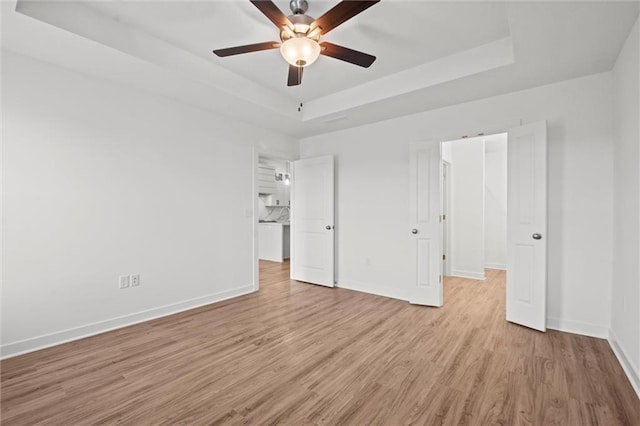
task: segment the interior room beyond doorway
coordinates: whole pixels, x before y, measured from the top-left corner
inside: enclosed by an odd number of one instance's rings
[[[290,213],[291,197],[290,184],[292,179],[289,160],[259,156],[257,173],[258,203],[258,256],[261,264],[265,262],[280,262],[282,268],[289,269],[290,247]]]
[[[443,176],[442,200],[443,212],[443,275],[482,280],[486,277],[485,269],[505,270],[507,253],[507,133],[449,141],[442,144]]]

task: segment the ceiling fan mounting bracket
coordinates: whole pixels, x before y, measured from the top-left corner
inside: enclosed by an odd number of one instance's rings
[[[291,10],[294,15],[303,14],[303,15],[307,12],[308,8],[308,2],[305,0],[290,0],[290,1],[289,5]]]

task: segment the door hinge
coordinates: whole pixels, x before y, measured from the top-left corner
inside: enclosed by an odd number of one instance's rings
[[[442,283],[442,277],[440,274],[439,279],[439,283]]]
[[[443,215],[442,216],[443,220],[446,220],[446,214],[445,214]]]
[[[446,256],[447,255],[443,254],[442,259],[445,260],[446,260]]]

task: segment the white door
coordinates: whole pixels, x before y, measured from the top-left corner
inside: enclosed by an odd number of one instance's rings
[[[546,207],[546,153],[547,149],[546,130],[546,122],[543,121],[514,128],[508,132],[508,190],[507,213],[508,230],[507,263],[507,293],[506,316],[508,321],[542,331],[546,331],[546,242],[547,238]]]
[[[291,221],[291,278],[296,280],[333,287],[334,283],[334,163],[332,155],[293,161]]]
[[[442,165],[442,195],[441,199],[442,215],[442,251],[443,255],[442,276],[450,275],[450,239],[451,235],[450,228],[450,199],[451,193],[450,184],[451,164],[443,160]]]
[[[410,148],[410,216],[411,226],[408,230],[412,243],[412,267],[414,278],[410,292],[410,303],[433,306],[443,306],[443,293],[441,268],[442,264],[441,231],[440,214],[441,163],[440,142],[416,142]]]

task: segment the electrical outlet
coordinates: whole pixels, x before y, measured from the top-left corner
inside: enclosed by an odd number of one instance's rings
[[[119,287],[120,289],[124,289],[130,287],[130,280],[128,275],[124,276],[120,276],[119,279]]]
[[[140,284],[140,275],[138,274],[134,274],[129,276],[130,286],[132,287],[141,285]]]

